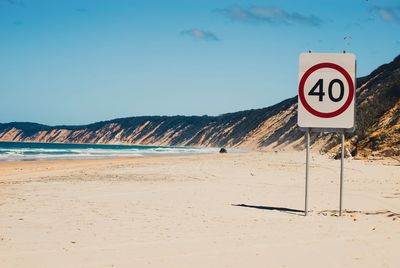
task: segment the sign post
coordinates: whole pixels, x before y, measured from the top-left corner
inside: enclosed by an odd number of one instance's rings
[[[309,163],[310,145],[310,131],[308,128],[306,131],[306,170],[305,189],[305,216],[307,216],[308,210],[308,187],[309,169]]]
[[[342,208],[343,190],[343,181],[344,173],[343,175],[344,169],[344,150],[345,142],[344,131],[342,131],[341,134],[341,162],[340,179],[340,199],[339,212],[339,216],[342,216]]]
[[[299,61],[299,77],[298,100],[298,125],[302,131],[306,131],[306,172],[305,195],[305,216],[308,212],[308,191],[309,169],[310,139],[310,132],[340,132],[341,136],[341,159],[340,182],[340,192],[339,215],[342,215],[343,182],[344,170],[344,152],[345,140],[344,133],[354,131],[355,122],[355,83],[356,61],[355,55],[347,53],[301,53]]]

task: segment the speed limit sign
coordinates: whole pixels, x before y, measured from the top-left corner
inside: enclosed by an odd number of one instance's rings
[[[299,67],[298,109],[298,123],[299,127],[304,128],[343,129],[352,130],[354,127],[355,107],[355,80],[356,62],[355,55],[347,53],[304,53],[300,54]]]

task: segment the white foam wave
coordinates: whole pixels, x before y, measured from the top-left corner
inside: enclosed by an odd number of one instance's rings
[[[0,148],[0,161],[18,161],[31,160],[54,159],[83,159],[98,158],[140,156],[163,155],[176,155],[199,154],[214,153],[218,152],[218,148],[203,148],[181,147],[160,147],[150,148],[143,147],[139,148],[114,149],[92,148],[85,148],[75,149],[67,148],[63,149],[43,148]]]

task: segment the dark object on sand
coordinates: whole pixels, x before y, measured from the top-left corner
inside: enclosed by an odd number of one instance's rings
[[[219,152],[220,153],[227,153],[227,150],[225,148],[221,148]]]

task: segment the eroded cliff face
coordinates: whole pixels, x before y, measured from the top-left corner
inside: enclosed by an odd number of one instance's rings
[[[243,146],[254,148],[260,147],[259,136],[265,134],[262,130],[262,126],[269,123],[268,119],[272,119],[270,123],[277,127],[281,118],[289,116],[286,110],[290,110],[289,114],[292,114],[296,101],[296,97],[267,108],[233,113],[214,117],[206,116],[176,116],[136,117],[119,119],[82,126],[60,126],[52,127],[29,123],[12,123],[0,125],[0,141],[31,142],[75,143],[128,144],[155,145],[196,146],[221,146],[234,147]]]
[[[304,149],[304,134],[297,128],[297,96],[267,108],[244,111],[216,116],[167,116],[135,117],[118,119],[81,126],[56,126],[52,127],[33,123],[14,123],[0,124],[0,141],[32,142],[75,143],[159,145],[182,146],[237,147],[271,149]],[[368,76],[358,79],[356,120],[357,124],[356,132],[347,136],[347,146],[351,155],[368,156],[373,155],[400,156],[400,128],[399,124],[400,104],[400,57],[397,57],[393,62],[383,65]],[[311,138],[312,149],[335,154],[338,150],[339,136],[332,133],[312,133]]]

